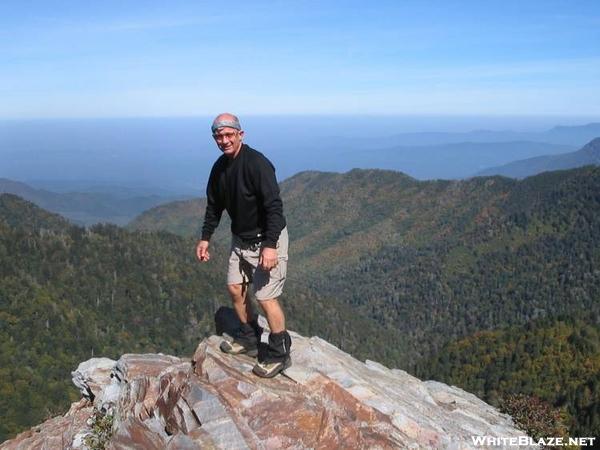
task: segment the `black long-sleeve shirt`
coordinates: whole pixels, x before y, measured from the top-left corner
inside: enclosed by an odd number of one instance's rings
[[[207,187],[207,204],[202,232],[202,240],[209,240],[219,223],[224,209],[228,212],[231,219],[231,231],[248,243],[262,241],[265,247],[275,248],[281,231],[287,225],[283,212],[283,207],[273,165],[264,155],[243,143],[240,152],[233,160],[223,155],[217,159],[211,171]]]

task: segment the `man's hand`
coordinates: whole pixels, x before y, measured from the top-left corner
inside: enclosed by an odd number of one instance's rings
[[[209,245],[209,241],[204,240],[200,240],[197,245],[196,250],[196,255],[198,259],[200,262],[204,262],[209,261],[210,257],[210,254],[208,250]]]
[[[260,254],[259,261],[259,266],[266,271],[269,271],[275,267],[278,263],[278,254],[276,249],[271,248],[267,247],[263,247]]]

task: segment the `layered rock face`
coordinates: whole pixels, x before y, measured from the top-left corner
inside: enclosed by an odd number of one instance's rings
[[[106,449],[285,449],[372,449],[405,448],[458,449],[475,448],[472,436],[512,437],[525,435],[515,428],[510,418],[463,390],[432,381],[422,381],[400,370],[389,369],[372,361],[360,362],[318,337],[307,338],[291,332],[293,366],[274,379],[261,379],[250,373],[255,361],[250,357],[226,355],[219,350],[221,337],[211,336],[200,343],[191,361],[161,354],[125,354],[117,362],[104,358],[95,358],[81,364],[72,377],[85,398],[74,404],[65,416],[54,418],[2,444],[0,449],[65,449],[86,448],[86,436],[92,436],[94,426],[90,418],[96,408],[112,417],[112,434]]]

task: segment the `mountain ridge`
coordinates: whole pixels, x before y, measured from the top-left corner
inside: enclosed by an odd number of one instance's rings
[[[91,225],[102,222],[109,222],[121,225],[125,224],[144,210],[170,200],[156,195],[120,197],[111,193],[93,192],[78,192],[58,193],[42,189],[35,188],[25,183],[4,178],[0,178],[0,193],[10,193],[31,201],[40,206],[70,219],[73,223],[81,225]]]
[[[390,136],[373,139],[369,138],[358,139],[365,145],[370,142],[380,148],[404,145],[424,146],[466,142],[475,143],[496,143],[512,141],[527,141],[539,143],[574,145],[582,145],[600,134],[600,122],[590,122],[583,125],[557,125],[542,131],[516,131],[508,129],[500,130],[480,129],[463,132],[437,132],[431,131],[396,133]],[[340,136],[331,137],[331,141],[340,141]],[[351,143],[350,139],[341,138],[343,143]]]
[[[502,166],[493,167],[479,172],[475,176],[483,176],[498,175],[507,176],[513,178],[523,178],[547,171],[564,170],[589,165],[600,165],[600,138],[597,137],[578,150],[573,152],[550,155],[544,155],[512,162]]]
[[[60,231],[69,226],[68,220],[58,214],[41,210],[34,202],[27,201],[16,195],[7,193],[0,193],[0,222],[4,222],[6,225],[14,227],[21,227],[29,231],[38,231],[41,229],[48,229],[54,231]]]

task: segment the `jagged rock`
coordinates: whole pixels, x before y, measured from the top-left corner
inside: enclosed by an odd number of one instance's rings
[[[93,401],[95,397],[99,394],[106,383],[107,376],[111,374],[115,366],[115,361],[108,358],[92,358],[79,364],[78,368],[73,372],[71,372],[73,382],[80,391],[83,397]]]
[[[89,401],[85,399],[81,399],[80,401],[72,404],[68,412],[63,416],[53,418],[20,434],[14,439],[7,441],[0,445],[0,449],[22,450],[37,449],[43,450],[48,449],[65,449],[74,448],[72,445],[76,435],[80,430],[87,427],[86,422],[93,412],[93,408]]]
[[[523,432],[516,429],[510,418],[463,390],[433,381],[422,381],[401,370],[389,369],[373,361],[360,362],[318,337],[306,338],[291,332],[293,366],[274,379],[261,379],[250,373],[255,360],[248,357],[226,355],[219,350],[220,337],[211,336],[200,343],[191,361],[164,355],[124,355],[107,371],[108,361],[95,359],[83,363],[72,375],[81,388],[83,393],[92,393],[93,405],[84,399],[73,405],[65,416],[52,419],[1,445],[1,449],[63,448],[84,448],[82,442],[91,429],[86,422],[94,407],[114,415],[113,428],[114,432],[107,449],[201,449],[362,448],[437,448],[458,449],[475,448],[471,436],[494,436],[501,437],[524,436]]]

